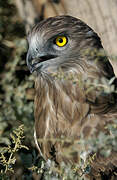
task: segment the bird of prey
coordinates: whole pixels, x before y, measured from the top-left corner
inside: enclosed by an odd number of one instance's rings
[[[82,147],[80,143],[83,137],[86,142],[90,139],[98,138],[100,133],[104,133],[110,136],[112,135],[108,129],[108,124],[112,124],[117,118],[117,96],[114,92],[117,87],[117,80],[115,77],[113,69],[103,50],[100,38],[98,36],[89,26],[77,18],[65,15],[61,16],[51,17],[40,22],[33,27],[28,36],[29,49],[27,55],[27,64],[31,72],[35,72],[36,76],[35,83],[35,100],[34,104],[35,128],[35,141],[40,152],[45,160],[54,160],[58,165],[62,162],[74,164],[79,162],[79,158],[83,157],[87,159],[89,155],[93,153],[94,150],[90,144],[86,143],[82,153]],[[116,149],[111,148],[111,152],[107,157],[99,153],[101,147],[95,152],[97,153],[95,159],[91,163],[91,170],[89,174],[89,178],[94,180],[101,179],[102,175],[107,179],[116,179],[117,177],[115,172],[117,169],[117,156]],[[107,91],[103,88],[110,83],[110,81],[114,91]],[[68,150],[71,149],[76,149],[71,153],[70,151],[70,157],[65,155],[64,149]]]

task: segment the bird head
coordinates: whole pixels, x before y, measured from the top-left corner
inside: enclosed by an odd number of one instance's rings
[[[61,69],[65,72],[66,71],[70,71],[76,68],[78,72],[81,71],[85,74],[90,73],[89,71],[97,72],[98,74],[101,73],[101,75],[105,76],[109,79],[114,76],[112,67],[107,58],[97,55],[97,52],[100,52],[103,48],[100,39],[96,33],[86,24],[80,20],[76,18],[69,16],[55,16],[57,17],[52,17],[44,20],[40,22],[32,28],[31,32],[29,33],[28,38],[29,47],[27,55],[27,64],[31,72],[38,71],[36,72],[40,73],[44,72],[49,73],[50,71],[55,72],[59,69]]]

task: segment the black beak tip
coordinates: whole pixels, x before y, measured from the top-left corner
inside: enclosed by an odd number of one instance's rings
[[[29,68],[31,75],[34,71],[33,68]]]
[[[31,74],[35,71],[35,68],[32,67],[34,66],[28,65],[28,68]]]

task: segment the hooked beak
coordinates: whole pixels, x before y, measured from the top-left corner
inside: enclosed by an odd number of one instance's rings
[[[40,64],[38,64],[42,61],[41,60],[40,58],[33,58],[28,51],[26,59],[27,65],[31,73],[33,73],[38,67],[39,69]]]
[[[56,57],[58,56],[48,55],[43,56],[45,55],[41,56],[41,54],[39,57],[33,58],[28,51],[26,59],[27,65],[31,73],[32,73],[37,70],[41,69],[43,65],[43,62],[47,61]]]

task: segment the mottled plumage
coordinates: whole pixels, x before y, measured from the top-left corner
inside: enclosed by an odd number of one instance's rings
[[[36,92],[35,99],[35,137],[36,143],[43,156],[46,160],[53,159],[59,164],[61,161],[73,163],[78,163],[79,159],[79,153],[81,150],[80,144],[72,143],[75,141],[79,141],[82,134],[85,139],[97,137],[100,132],[104,132],[109,134],[108,130],[105,128],[109,123],[113,123],[113,119],[117,119],[117,98],[115,92],[104,93],[103,88],[98,88],[93,85],[91,90],[91,83],[94,83],[96,79],[98,84],[102,84],[102,82],[107,82],[115,76],[111,65],[107,57],[102,52],[103,48],[99,37],[90,27],[80,20],[70,16],[56,16],[42,21],[35,26],[29,34],[28,38],[29,44],[29,48],[27,56],[27,64],[31,72],[36,71],[37,73],[35,83],[35,88]],[[102,174],[108,175],[117,167],[117,155],[113,149],[111,155],[107,158],[102,157],[99,153],[92,163],[92,168],[90,174],[90,179],[101,179]],[[55,39],[59,36],[65,36],[67,39],[67,43],[62,47],[56,46]],[[67,149],[72,146],[78,151],[67,158],[64,154],[64,149]],[[93,153],[90,146],[86,145],[84,150],[87,159],[90,153]],[[72,141],[62,143],[58,141],[62,136]],[[116,90],[117,84],[117,79],[113,80],[113,84]],[[117,175],[113,176],[109,178],[117,178]],[[38,139],[43,139],[43,141],[38,142]],[[58,140],[53,141],[54,138]]]

